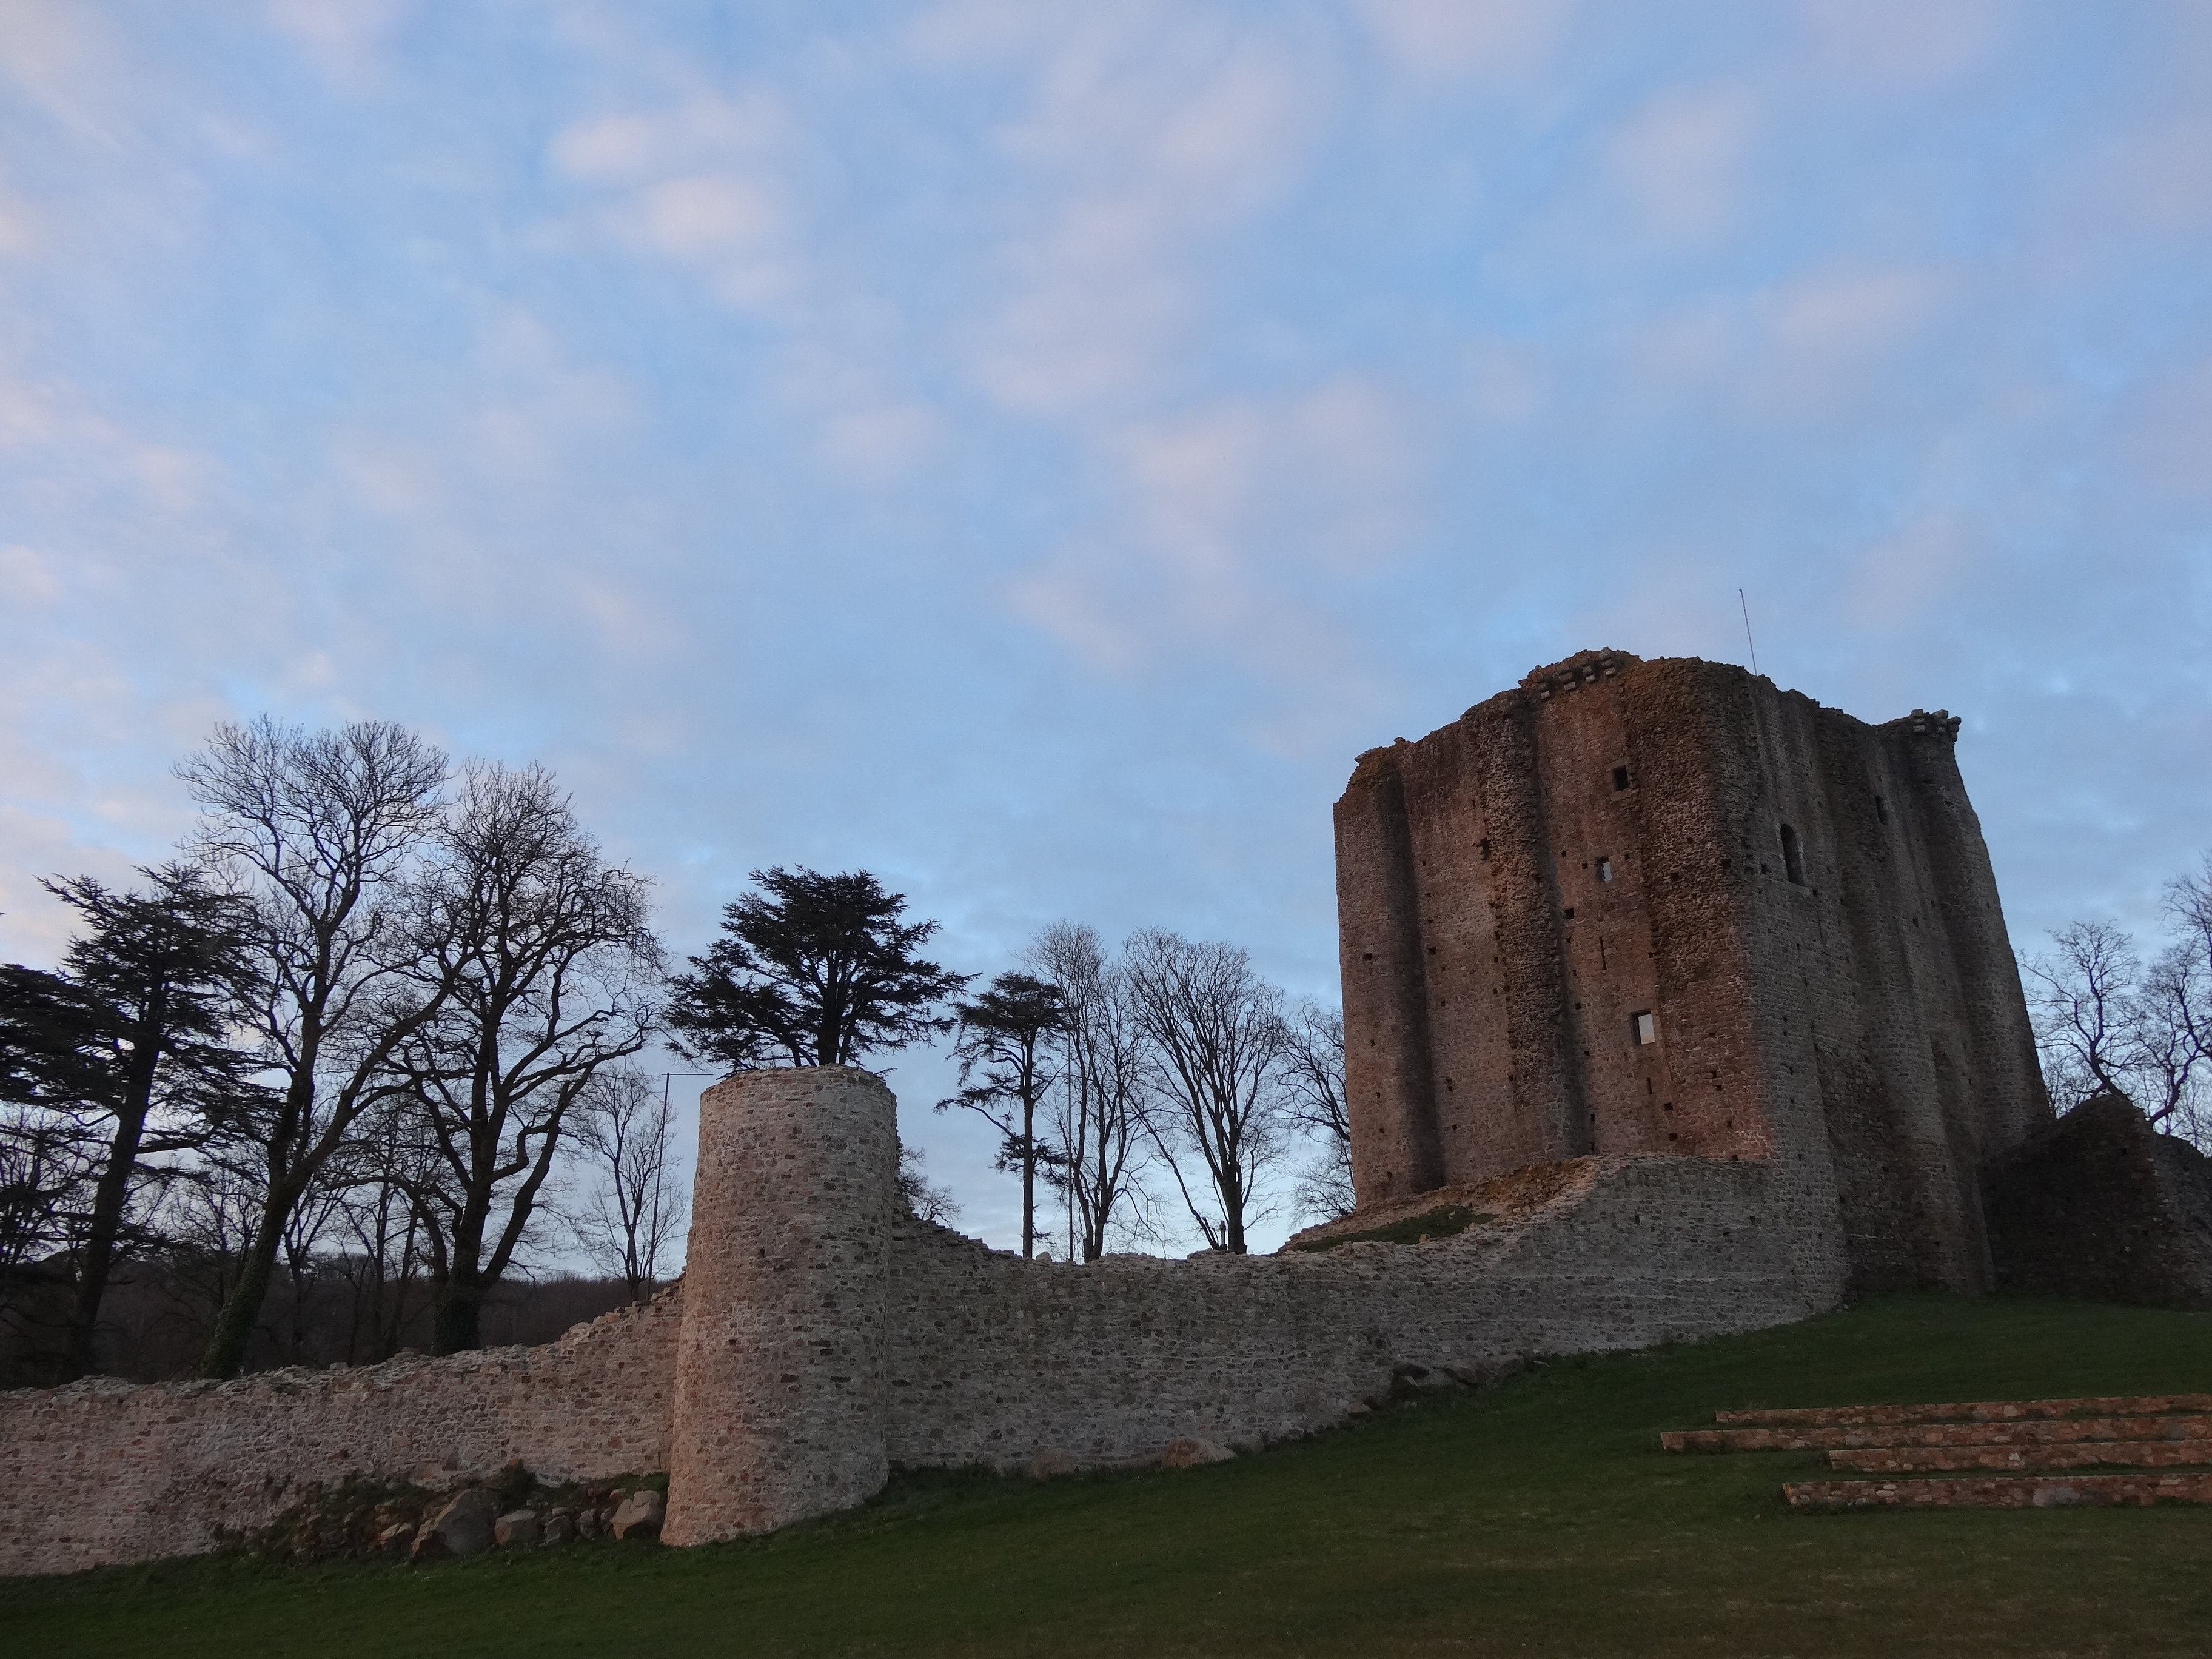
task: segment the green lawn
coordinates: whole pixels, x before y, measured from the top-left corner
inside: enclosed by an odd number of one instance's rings
[[[2212,1508],[1796,1515],[1780,1502],[1779,1481],[1819,1463],[1813,1454],[1671,1457],[1656,1449],[1658,1430],[1707,1422],[1715,1407],[2212,1390],[2212,1316],[2027,1301],[1893,1297],[1786,1329],[1632,1355],[1556,1362],[1488,1389],[1390,1411],[1358,1427],[1222,1466],[1030,1483],[977,1475],[903,1477],[866,1510],[749,1543],[683,1551],[614,1543],[416,1568],[376,1565],[287,1568],[222,1558],[0,1583],[0,1626],[22,1656],[476,1655],[966,1654],[2187,1654],[2212,1653]]]

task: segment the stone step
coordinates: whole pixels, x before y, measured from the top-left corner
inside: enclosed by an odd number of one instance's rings
[[[2212,1395],[2197,1394],[2154,1396],[2128,1396],[2006,1401],[1762,1409],[1716,1412],[1714,1420],[1718,1425],[1750,1426],[1833,1425],[1856,1424],[1911,1424],[1957,1420],[1989,1422],[2091,1417],[2142,1416],[2172,1413],[2212,1413]]]
[[[2212,1438],[2212,1415],[2148,1415],[1989,1423],[1948,1422],[1893,1425],[1863,1424],[1669,1431],[1661,1435],[1662,1446],[1673,1451],[1717,1452],[1975,1445],[2039,1445],[2087,1441],[2154,1441]]]
[[[2212,1504],[2212,1474],[1972,1476],[1956,1479],[1796,1482],[1784,1486],[1784,1497],[1792,1506],[1802,1509],[1838,1509],[1871,1507],[2060,1507],[2072,1505],[2146,1505],[2166,1502]]]
[[[2094,1441],[2033,1446],[1989,1444],[1916,1448],[1870,1448],[1830,1450],[1827,1460],[1832,1468],[1879,1474],[1897,1474],[1976,1469],[2043,1471],[2095,1466],[2166,1467],[2212,1466],[2212,1438],[2168,1441]]]

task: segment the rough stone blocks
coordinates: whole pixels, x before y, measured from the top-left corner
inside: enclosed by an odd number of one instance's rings
[[[2051,1118],[1990,862],[1953,753],[1960,721],[1938,712],[1869,726],[1731,665],[1595,650],[1540,670],[1435,732],[1363,754],[1336,811],[1339,906],[1354,1178],[1362,1211],[1577,1155],[1686,1155],[1765,1163],[1778,1185],[1797,1273],[1837,1288],[1987,1287],[1992,1273],[1978,1182],[1982,1164],[2020,1145]]]
[[[686,1279],[686,1311],[678,1346],[670,1502],[663,1537],[681,1545],[720,1539],[860,1503],[887,1478],[885,1331],[897,1155],[895,1101],[879,1077],[855,1067],[740,1073],[703,1094]]]

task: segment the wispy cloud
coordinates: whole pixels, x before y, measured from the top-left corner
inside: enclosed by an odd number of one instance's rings
[[[1994,58],[2026,9],[2005,0],[1953,0],[1940,7],[1917,3],[1916,0],[1802,0],[1798,14],[1820,69],[1842,76],[1917,89],[1940,85],[1984,66]]]
[[[266,0],[267,16],[273,27],[300,46],[331,81],[348,89],[363,89],[388,68],[387,52],[392,37],[417,7],[414,0]]]
[[[757,90],[733,96],[701,94],[672,111],[619,113],[580,120],[556,134],[550,148],[553,161],[570,177],[609,193],[596,218],[606,231],[636,249],[702,271],[718,295],[737,307],[761,307],[793,296],[802,277],[799,226],[780,176],[779,155],[790,140],[789,123],[774,97]]]
[[[1487,80],[1538,73],[1566,36],[1579,8],[1571,0],[1360,0],[1353,9],[1401,71],[1418,82],[1475,78]]]
[[[1067,13],[1068,27],[1037,45],[1024,69],[1024,106],[997,135],[1021,182],[1015,225],[1000,246],[1005,299],[981,331],[975,364],[982,386],[1014,411],[1064,416],[1157,391],[1176,354],[1210,312],[1208,254],[1284,185],[1314,134],[1325,86],[1285,43],[1206,9],[1135,8]]]

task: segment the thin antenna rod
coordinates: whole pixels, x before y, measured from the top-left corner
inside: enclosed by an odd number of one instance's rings
[[[1759,672],[1756,655],[1755,644],[1753,641],[1752,629],[1748,616],[1747,603],[1742,588],[1739,586],[1739,597],[1741,608],[1750,654],[1752,672],[1755,674]]]

